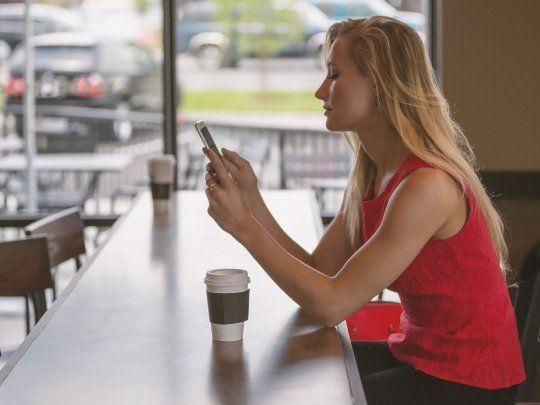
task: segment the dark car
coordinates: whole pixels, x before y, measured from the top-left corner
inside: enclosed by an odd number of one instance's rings
[[[32,4],[31,11],[34,35],[56,32],[80,30],[82,21],[76,13],[64,8],[50,5]],[[6,42],[10,49],[14,49],[24,38],[25,32],[25,3],[0,3],[0,41]]]
[[[197,57],[200,67],[205,68],[218,68],[224,66],[234,66],[237,61],[230,53],[231,49],[234,45],[234,40],[227,32],[227,24],[219,18],[218,8],[217,4],[211,1],[200,1],[185,4],[179,15],[176,33],[178,53],[188,52]],[[321,53],[324,40],[324,34],[332,22],[316,7],[305,1],[279,1],[275,0],[264,4],[269,8],[269,12],[286,10],[290,12],[300,25],[301,36],[293,41],[284,41],[284,45],[272,56],[301,57],[310,57],[319,58]],[[283,24],[277,24],[273,32],[265,32],[265,22],[252,22],[238,21],[234,26],[234,30],[240,35],[249,35],[255,39],[261,35],[281,35],[289,29]],[[256,54],[256,49],[252,50],[241,56],[252,56]],[[251,44],[257,44],[255,40]],[[234,14],[234,9],[230,12]]]
[[[144,126],[159,124],[158,114],[162,109],[160,70],[147,49],[127,39],[115,38],[99,38],[90,33],[82,32],[48,34],[34,37],[36,124],[39,145],[39,135],[56,136],[67,136],[99,140],[110,139],[125,141],[131,138],[135,125]],[[24,47],[20,46],[12,54],[10,61],[10,77],[6,90],[6,112],[15,114],[18,134],[22,134],[22,105],[25,86],[23,76],[25,64]]]

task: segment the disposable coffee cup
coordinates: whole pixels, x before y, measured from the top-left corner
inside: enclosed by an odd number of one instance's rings
[[[213,340],[220,341],[237,341],[243,339],[244,322],[248,320],[249,306],[249,294],[248,285],[250,281],[248,274],[245,270],[235,269],[215,269],[207,272],[204,281],[206,285],[209,316]]]
[[[174,176],[175,159],[173,155],[162,155],[160,156],[153,157],[148,160],[148,169],[150,180],[150,186],[152,195],[154,211],[158,213],[164,213],[169,212],[170,200]]]

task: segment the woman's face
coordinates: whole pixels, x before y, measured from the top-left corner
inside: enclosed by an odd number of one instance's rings
[[[315,94],[316,98],[323,100],[326,119],[326,127],[332,131],[357,131],[366,126],[368,118],[372,116],[376,107],[376,94],[373,82],[366,76],[361,74],[348,52],[348,39],[339,36],[332,44],[327,60],[328,74]]]

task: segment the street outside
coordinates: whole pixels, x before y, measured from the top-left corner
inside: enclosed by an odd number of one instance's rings
[[[187,54],[180,54],[177,59],[177,76],[183,92],[208,90],[256,91],[260,89],[262,77],[260,62],[256,59],[243,59],[237,68],[224,68],[212,71],[202,71],[197,65],[195,58]],[[326,72],[318,66],[313,58],[277,58],[266,60],[266,82],[268,91],[309,91],[314,93],[324,78]],[[2,111],[0,111],[0,137],[15,134],[14,122],[10,120],[6,121]],[[307,113],[309,114],[297,114],[299,116],[315,117],[319,114]],[[284,118],[293,114],[293,111],[284,111]],[[261,115],[265,115],[265,111],[261,111]],[[322,115],[322,103],[321,105],[321,117]]]
[[[213,71],[204,71],[198,68],[194,57],[187,54],[181,54],[177,59],[177,76],[184,90],[214,90],[221,89],[245,91],[250,90],[256,90],[260,89],[261,73],[261,62],[256,59],[242,59],[238,68],[224,68]],[[266,75],[268,90],[277,91],[315,91],[321,83],[326,73],[316,62],[313,58],[276,58],[266,60]]]

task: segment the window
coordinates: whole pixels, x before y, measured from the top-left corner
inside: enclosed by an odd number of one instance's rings
[[[161,69],[163,61],[161,2],[151,0],[137,8],[130,2],[89,0],[84,2],[67,0],[62,7],[34,2],[31,9],[34,29],[33,52],[35,117],[27,117],[23,96],[28,90],[25,75],[26,63],[24,41],[24,4],[0,4],[0,38],[12,51],[0,58],[0,123],[0,142],[21,145],[3,157],[2,163],[21,159],[27,135],[26,118],[34,119],[37,160],[46,162],[50,170],[37,170],[37,205],[40,210],[56,210],[78,205],[88,213],[118,213],[128,209],[134,188],[143,186],[147,180],[146,157],[162,152],[163,116]],[[0,210],[7,212],[20,212],[28,208],[26,170],[12,170],[0,169]]]
[[[334,212],[338,209],[350,162],[349,149],[339,134],[330,134],[325,128],[321,102],[313,94],[326,74],[322,51],[326,33],[331,24],[345,18],[359,18],[376,14],[398,18],[412,26],[424,40],[426,33],[425,0],[392,1],[378,0],[343,0],[267,1],[263,13],[257,2],[250,0],[238,0],[233,2],[215,1],[198,1],[180,5],[177,30],[178,72],[177,80],[181,83],[183,98],[181,113],[180,142],[181,163],[185,165],[182,171],[181,186],[185,188],[202,189],[204,184],[204,159],[200,153],[200,142],[192,124],[199,119],[211,121],[209,128],[218,144],[236,150],[253,163],[262,188],[303,187],[317,187],[315,180],[324,179],[328,189],[319,194],[322,211]],[[195,17],[196,10],[215,10],[212,21]]]

